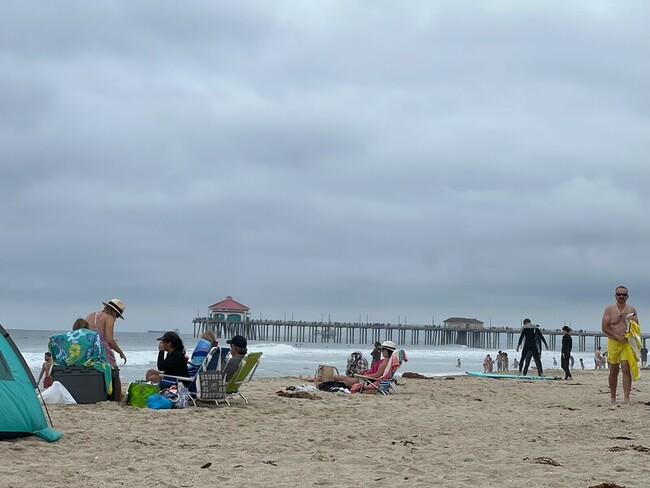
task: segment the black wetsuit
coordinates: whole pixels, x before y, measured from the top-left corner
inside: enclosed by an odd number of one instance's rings
[[[519,348],[523,342],[522,355],[520,361],[520,373],[523,366],[523,375],[527,375],[530,358],[528,358],[528,364],[526,364],[527,356],[530,354],[535,363],[539,375],[542,376],[543,372],[540,356],[541,343],[538,348],[538,340],[541,340],[546,346],[547,344],[540,330],[536,326],[528,325],[523,327],[517,346]]]
[[[569,364],[571,355],[572,345],[572,337],[568,333],[563,335],[562,339],[561,360],[561,366],[565,373],[565,379],[568,379],[572,377],[569,368]]]

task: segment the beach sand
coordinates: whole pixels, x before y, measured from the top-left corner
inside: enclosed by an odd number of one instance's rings
[[[374,484],[451,487],[489,486],[508,487],[589,487],[608,482],[627,487],[642,486],[650,476],[650,436],[648,374],[633,384],[632,405],[609,406],[607,371],[574,371],[574,381],[541,381],[510,379],[489,379],[461,376],[419,380],[400,379],[399,393],[388,396],[318,392],[320,399],[280,398],[275,392],[302,383],[298,378],[257,378],[242,388],[251,404],[235,399],[231,406],[205,407],[160,411],[134,408],[108,402],[93,405],[49,406],[54,426],[65,434],[59,442],[51,444],[32,437],[0,442],[0,484],[4,487],[63,486],[78,487],[184,487],[229,485],[284,487],[309,486],[370,486]],[[561,375],[557,369],[546,373]]]

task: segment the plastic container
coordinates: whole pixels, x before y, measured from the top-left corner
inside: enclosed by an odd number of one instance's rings
[[[98,370],[81,366],[74,366],[66,367],[53,365],[51,375],[53,381],[58,381],[66,387],[78,404],[86,404],[95,403],[107,400],[107,396],[105,384],[104,375]]]

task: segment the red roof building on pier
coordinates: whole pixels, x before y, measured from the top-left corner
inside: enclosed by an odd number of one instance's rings
[[[218,320],[241,321],[248,320],[250,313],[250,309],[245,305],[238,302],[231,297],[233,296],[227,296],[226,298],[210,306],[209,307],[209,317]]]

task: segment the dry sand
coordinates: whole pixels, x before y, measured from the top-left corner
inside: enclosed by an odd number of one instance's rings
[[[377,483],[407,486],[467,487],[589,487],[608,482],[627,487],[644,486],[650,476],[650,443],[648,373],[633,385],[632,405],[610,407],[606,371],[575,371],[574,381],[542,381],[476,378],[465,376],[421,380],[401,379],[398,394],[386,396],[318,392],[320,399],[280,398],[275,392],[302,382],[296,378],[256,379],[244,387],[251,404],[234,399],[233,406],[203,407],[169,411],[138,409],[107,402],[94,405],[49,406],[54,426],[65,436],[54,445],[32,437],[0,443],[0,486],[18,488],[40,486],[99,487],[189,487],[229,485],[278,487],[291,486],[370,486]]]

